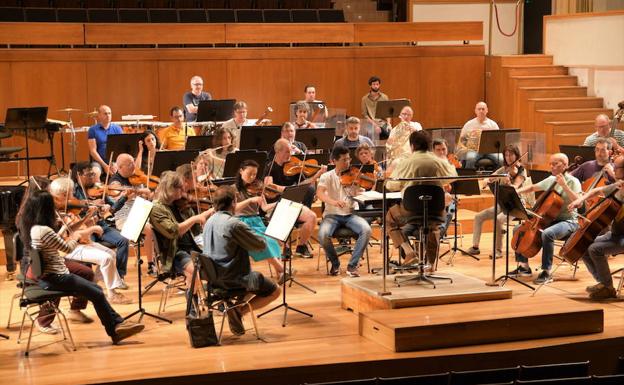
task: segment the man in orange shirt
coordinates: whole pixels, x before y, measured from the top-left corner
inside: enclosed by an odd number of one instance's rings
[[[175,106],[170,111],[170,116],[173,124],[159,131],[158,136],[161,143],[161,149],[172,150],[185,150],[186,136],[195,136],[195,132],[193,128],[185,125],[184,117],[184,113],[181,107]]]

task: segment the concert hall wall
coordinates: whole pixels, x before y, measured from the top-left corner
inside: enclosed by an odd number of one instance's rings
[[[367,80],[372,74],[382,77],[382,90],[392,98],[410,98],[415,111],[414,119],[426,127],[458,126],[473,116],[474,103],[484,98],[484,46],[461,46],[321,47],[274,48],[96,49],[5,49],[0,59],[0,121],[4,121],[6,107],[49,106],[49,118],[66,120],[67,114],[55,111],[68,106],[91,112],[99,103],[111,105],[114,120],[119,121],[124,114],[152,114],[158,116],[157,120],[167,121],[170,107],[181,104],[182,93],[190,89],[190,76],[197,74],[204,78],[205,87],[216,98],[235,98],[245,100],[249,106],[249,118],[257,117],[270,105],[275,111],[269,116],[276,125],[288,119],[288,103],[303,98],[304,84],[315,84],[318,98],[324,100],[330,108],[344,108],[349,115],[360,116],[360,99],[368,90]],[[78,159],[85,159],[88,155],[85,133],[79,133]],[[49,145],[31,141],[31,156],[45,154]],[[32,161],[30,173],[46,173],[48,164],[43,161]],[[80,112],[73,115],[76,127],[93,124]],[[1,168],[0,175],[16,175],[16,164],[12,162]],[[69,135],[64,136],[66,165],[70,162]],[[3,145],[23,145],[23,138],[11,138],[3,141]],[[57,159],[60,166],[60,141],[57,133],[55,143]],[[23,164],[20,173],[26,174]]]

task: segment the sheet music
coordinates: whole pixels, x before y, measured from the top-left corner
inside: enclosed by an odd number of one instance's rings
[[[354,197],[353,199],[359,202],[366,203],[372,201],[379,201],[383,200],[383,194],[376,191],[372,190],[370,191],[366,191]],[[386,192],[386,200],[398,200],[402,199],[402,194],[399,190],[399,192]]]
[[[301,203],[294,202],[283,198],[278,202],[265,233],[268,236],[284,242],[287,240],[298,218],[303,207]]]
[[[148,219],[153,207],[153,203],[141,197],[136,197],[134,202],[121,231],[122,236],[131,241],[137,242],[142,231]]]

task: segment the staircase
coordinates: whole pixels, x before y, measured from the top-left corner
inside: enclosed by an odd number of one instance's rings
[[[513,56],[495,56],[488,59],[487,70],[490,74],[487,84],[487,99],[491,117],[505,128],[519,128],[524,132],[543,132],[546,137],[546,151],[550,153],[559,152],[558,144],[582,144],[586,136],[594,132],[594,119],[600,113],[613,117],[613,110],[603,108],[603,98],[588,96],[588,88],[579,86],[577,77],[569,75],[567,67],[553,64],[552,55],[515,55]]]

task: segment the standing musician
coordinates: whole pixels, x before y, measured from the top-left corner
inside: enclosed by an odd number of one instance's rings
[[[602,235],[598,236],[586,251],[582,258],[589,271],[598,283],[595,285],[589,286],[585,289],[589,294],[589,298],[593,300],[599,300],[613,298],[617,297],[608,263],[608,256],[619,254],[624,252],[624,220],[620,211],[612,221],[610,231]],[[615,174],[617,182],[613,184],[592,189],[570,203],[569,208],[574,209],[579,207],[587,200],[600,194],[606,196],[611,196],[621,204],[624,203],[624,192],[621,187],[624,186],[624,156],[618,156],[615,160]]]
[[[613,183],[615,179],[615,175],[613,167],[611,163],[611,151],[612,143],[610,139],[606,138],[598,138],[595,143],[595,160],[587,161],[582,164],[570,173],[571,175],[577,178],[582,183],[602,173],[601,178],[605,178],[605,184]]]
[[[465,123],[461,131],[459,141],[456,150],[456,154],[459,159],[464,161],[464,168],[474,168],[477,160],[484,157],[488,157],[497,164],[499,164],[498,158],[499,154],[490,154],[484,155],[478,153],[478,148],[482,131],[487,130],[498,130],[499,127],[495,121],[487,118],[488,108],[486,102],[478,102],[475,107],[475,113],[476,117]]]
[[[412,132],[422,130],[422,126],[417,122],[412,122],[413,112],[412,108],[408,106],[404,106],[400,114],[401,122],[391,130],[386,145],[387,156],[390,161],[387,167],[389,173],[404,159],[410,156],[410,144],[409,139]]]
[[[316,224],[317,220],[316,214],[310,209],[315,195],[315,184],[318,179],[326,170],[326,166],[321,166],[318,172],[306,179],[300,182],[301,174],[292,176],[287,176],[284,172],[284,167],[291,158],[290,149],[290,143],[285,139],[278,139],[274,145],[274,150],[275,154],[272,162],[269,164],[267,174],[264,180],[264,184],[275,184],[278,191],[283,192],[287,186],[306,184],[309,186],[303,201],[304,206],[300,215],[298,221],[303,222],[299,229],[299,238],[295,253],[304,258],[313,258],[307,246],[309,240]]]
[[[224,122],[221,127],[229,131],[232,138],[232,142],[236,148],[240,148],[240,138],[242,126],[249,126],[253,124],[247,119],[248,109],[247,103],[243,101],[238,101],[233,105],[234,117]]]
[[[369,92],[362,97],[361,103],[362,117],[366,119],[374,128],[380,139],[387,139],[389,134],[389,127],[391,123],[390,117],[385,120],[381,119],[377,119],[375,115],[376,113],[377,102],[382,101],[388,101],[389,99],[387,95],[380,91],[381,79],[376,76],[371,76],[368,81],[368,84],[370,88]]]
[[[508,173],[509,177],[505,179],[500,179],[500,184],[511,185],[516,188],[520,188],[526,179],[527,175],[526,169],[519,163],[520,159],[520,152],[517,146],[513,145],[508,145],[503,149],[504,161],[504,166],[494,171],[494,174],[499,174]],[[494,218],[494,207],[493,206],[477,213],[474,219],[473,240],[473,246],[467,250],[469,254],[474,255],[480,254],[479,247],[483,222]],[[496,258],[502,258],[503,226],[505,224],[507,216],[502,211],[499,206],[496,224],[496,231],[495,254]]]
[[[448,162],[438,157],[429,151],[431,147],[431,137],[426,131],[415,131],[410,134],[409,140],[412,154],[397,166],[391,174],[391,178],[441,177],[439,176],[456,176],[456,170]],[[417,257],[416,253],[409,242],[407,236],[401,231],[401,227],[408,224],[409,218],[421,214],[407,211],[401,204],[396,204],[388,210],[386,218],[386,231],[392,240],[395,248],[401,248],[405,254],[404,264],[413,263]],[[438,254],[440,233],[437,229],[429,232],[426,254],[428,263],[433,267]],[[414,181],[387,181],[387,189],[391,191],[399,191],[418,183]],[[445,183],[441,181],[424,182],[425,183],[444,187]],[[447,198],[450,203],[450,194]]]
[[[295,105],[295,120],[293,124],[297,129],[301,129],[318,128],[314,123],[307,120],[310,113],[310,106],[305,102],[297,102]]]
[[[552,278],[550,272],[552,265],[554,250],[554,241],[564,239],[574,232],[578,228],[577,217],[577,209],[569,209],[569,203],[577,199],[581,192],[581,185],[578,179],[566,172],[568,164],[568,158],[565,154],[557,153],[550,156],[550,165],[552,175],[540,182],[517,189],[517,193],[521,194],[529,192],[548,191],[553,187],[555,193],[559,194],[563,200],[563,207],[551,225],[547,227],[541,232],[542,247],[542,258],[541,271],[537,278],[533,281],[536,284],[540,284],[550,281]],[[526,257],[516,252],[516,260],[519,264],[518,268],[509,273],[512,276],[532,276],[532,272]],[[518,228],[513,230],[515,234]]]
[[[324,250],[327,257],[331,263],[330,275],[334,276],[340,273],[340,262],[332,242],[331,237],[337,228],[344,226],[357,234],[357,240],[347,268],[347,276],[352,277],[359,277],[358,268],[359,262],[368,244],[371,234],[371,228],[367,221],[361,217],[353,213],[354,203],[352,199],[361,189],[357,186],[342,186],[341,181],[342,173],[349,170],[350,164],[350,156],[349,149],[343,146],[337,146],[332,150],[331,159],[335,165],[335,169],[325,173],[320,177],[317,194],[318,198],[325,203],[325,209],[323,213],[323,219],[319,227],[319,241]]]
[[[116,169],[115,165],[110,165],[110,171],[106,158],[106,154],[107,136],[113,134],[122,134],[123,130],[120,126],[111,123],[112,117],[112,112],[110,107],[106,105],[101,105],[98,107],[97,124],[89,128],[88,133],[88,141],[89,151],[91,158],[99,163],[105,172],[115,173]]]
[[[199,102],[201,101],[212,100],[211,94],[203,90],[203,79],[199,76],[192,76],[190,83],[191,87],[191,91],[186,92],[183,96],[183,104],[185,108],[186,121],[191,122],[196,121]]]
[[[290,143],[291,149],[291,155],[303,154],[307,153],[307,149],[306,145],[302,142],[295,140],[296,136],[296,129],[294,124],[290,122],[285,122],[282,127],[281,132],[281,138],[286,140]]]
[[[186,138],[189,136],[195,136],[196,134],[194,129],[186,125],[184,119],[184,113],[181,107],[175,106],[170,109],[170,117],[173,124],[159,131],[158,132],[158,136],[161,142],[160,150],[185,150]]]
[[[214,148],[208,149],[205,152],[206,158],[210,164],[209,166],[211,179],[218,179],[223,177],[224,168],[227,154],[232,153],[239,149],[232,144],[232,135],[229,130],[223,127],[219,127],[215,132],[213,139],[213,144]]]
[[[309,113],[307,119],[310,120],[314,120],[313,117],[319,114],[320,111],[315,111],[315,105],[320,109],[320,105],[324,105],[322,114],[323,122],[328,116],[328,110],[326,105],[324,101],[318,100],[316,98],[316,90],[314,85],[304,85],[304,100],[299,101],[307,104]]]
[[[141,170],[147,172],[153,168],[154,161],[156,152],[160,149],[160,143],[158,137],[154,132],[150,130],[146,130],[141,137],[138,143],[138,150],[136,158],[136,168]]]
[[[373,141],[369,138],[360,134],[360,122],[359,118],[353,116],[346,119],[346,129],[343,138],[338,139],[334,144],[334,148],[342,146],[350,149],[354,149],[358,147],[361,143],[367,143],[370,147],[374,147]]]
[[[583,144],[585,146],[591,146],[595,144],[599,138],[606,138],[610,140],[612,145],[612,150],[616,153],[620,153],[624,144],[624,131],[616,128],[613,133],[611,138],[611,132],[612,128],[610,125],[610,119],[607,115],[603,114],[599,114],[595,119],[595,127],[596,131],[587,137],[586,138]]]

